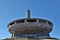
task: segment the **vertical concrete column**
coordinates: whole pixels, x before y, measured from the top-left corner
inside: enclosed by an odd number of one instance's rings
[[[37,20],[37,23],[39,23],[39,20]]]
[[[27,22],[27,20],[24,20],[24,22]]]
[[[48,24],[48,21],[46,21],[46,24]]]
[[[15,32],[13,30],[12,34],[12,38],[14,38],[14,36]]]

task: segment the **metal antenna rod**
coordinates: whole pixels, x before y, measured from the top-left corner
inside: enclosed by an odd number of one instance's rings
[[[27,18],[30,18],[30,10],[27,10],[27,15],[26,13]]]

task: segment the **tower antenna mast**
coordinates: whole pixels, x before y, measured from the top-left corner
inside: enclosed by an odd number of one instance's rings
[[[30,9],[29,11],[28,9],[26,14],[27,18],[30,18]]]

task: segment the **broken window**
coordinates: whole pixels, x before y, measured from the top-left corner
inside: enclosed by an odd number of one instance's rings
[[[27,22],[36,22],[36,20],[27,20]]]

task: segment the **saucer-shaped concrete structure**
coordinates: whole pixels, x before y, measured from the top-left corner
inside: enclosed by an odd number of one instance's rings
[[[8,28],[10,33],[11,33],[13,38],[50,38],[50,35],[49,34],[52,30],[53,26],[52,22],[49,21],[49,20],[38,18],[30,18],[30,10],[28,10],[27,13],[27,18],[18,19],[13,21],[8,24]]]

